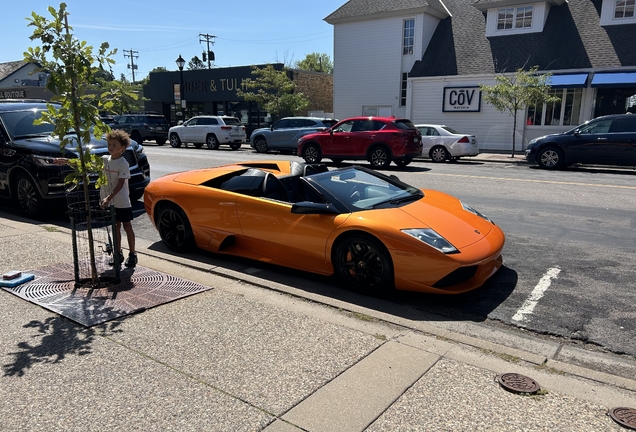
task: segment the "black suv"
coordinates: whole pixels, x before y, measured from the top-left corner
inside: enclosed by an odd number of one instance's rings
[[[67,146],[63,152],[60,151],[60,140],[52,134],[53,126],[48,124],[34,125],[33,120],[39,117],[41,112],[48,109],[45,102],[10,102],[0,101],[0,194],[12,197],[26,216],[37,219],[44,216],[52,203],[62,202],[66,198],[64,179],[70,168],[66,166],[55,165],[52,159],[61,157],[74,158],[78,156],[76,149]],[[136,201],[143,196],[143,191],[150,181],[150,167],[142,145],[133,142],[123,155],[130,165],[131,177],[129,181],[130,196],[132,201]],[[108,155],[106,140],[93,137],[87,147],[94,153],[100,155]]]
[[[125,114],[115,118],[110,127],[114,129],[124,129],[131,137],[131,138],[141,144],[145,141],[154,141],[160,146],[165,144],[168,138],[168,133],[170,126],[166,119],[162,115],[156,114]]]
[[[549,169],[559,169],[575,163],[603,165],[636,166],[636,114],[621,114],[599,117],[594,119],[563,133],[548,135],[531,140],[526,150],[526,158],[529,164],[535,164],[542,168]]]

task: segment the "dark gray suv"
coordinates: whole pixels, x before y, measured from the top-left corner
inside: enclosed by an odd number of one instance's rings
[[[542,168],[549,169],[560,169],[575,163],[602,165],[636,166],[636,114],[621,114],[598,117],[563,133],[547,135],[531,140],[526,150],[526,159],[529,164],[535,164]]]
[[[271,150],[296,153],[299,138],[310,133],[328,129],[337,123],[337,120],[328,118],[310,117],[287,117],[278,121],[268,128],[255,129],[250,136],[250,144],[258,153],[266,153]]]
[[[113,129],[122,129],[126,131],[132,139],[141,144],[145,141],[154,141],[160,146],[165,144],[168,138],[168,133],[170,126],[166,119],[162,115],[156,114],[125,114],[115,118],[113,123],[108,125]]]

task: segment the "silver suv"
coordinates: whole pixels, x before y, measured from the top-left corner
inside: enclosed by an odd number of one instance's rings
[[[201,148],[205,143],[209,149],[216,149],[222,144],[228,144],[234,150],[239,149],[246,140],[246,134],[245,127],[236,117],[222,116],[196,116],[191,118],[181,125],[176,126],[169,128],[169,139],[172,147],[180,147],[182,143],[186,144],[191,142],[197,148]]]
[[[270,150],[274,150],[284,152],[297,152],[298,139],[305,135],[319,131],[326,130],[337,123],[337,120],[328,118],[308,117],[287,117],[278,121],[268,128],[255,129],[250,136],[250,144],[258,153],[266,153]]]

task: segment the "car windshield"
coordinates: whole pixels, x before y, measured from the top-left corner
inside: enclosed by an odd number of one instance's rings
[[[335,125],[339,121],[335,120],[321,120],[322,123],[327,127],[331,127]]]
[[[454,129],[450,127],[446,126],[441,126],[443,129],[452,134],[457,134],[459,135],[460,133]]]
[[[386,208],[399,206],[420,199],[424,195],[419,189],[401,182],[397,178],[389,177],[371,170],[360,167],[352,167],[338,170],[311,175],[308,179],[319,187],[326,195],[330,195],[349,208],[351,212],[379,208]]]
[[[51,135],[54,129],[54,125],[48,124],[34,125],[33,121],[41,117],[42,110],[36,109],[31,110],[14,112],[7,112],[0,114],[0,117],[8,133],[12,140],[30,137]]]

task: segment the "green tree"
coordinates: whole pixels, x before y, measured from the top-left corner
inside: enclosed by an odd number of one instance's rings
[[[116,99],[123,95],[119,92],[105,92],[100,94],[91,91],[91,84],[105,67],[109,67],[116,62],[111,58],[117,50],[109,50],[109,43],[103,42],[95,55],[93,48],[84,41],[80,41],[71,33],[72,29],[68,24],[68,14],[65,3],[61,3],[58,10],[49,6],[48,11],[52,17],[50,20],[33,12],[27,20],[30,27],[34,27],[33,34],[29,37],[33,41],[40,41],[36,47],[29,47],[24,54],[24,61],[40,64],[40,70],[50,73],[46,86],[53,94],[51,101],[60,105],[48,104],[48,108],[36,122],[54,125],[54,135],[59,136],[61,141],[59,148],[63,151],[68,145],[77,146],[78,158],[69,160],[74,171],[66,177],[65,181],[83,185],[89,246],[92,284],[96,285],[98,281],[93,240],[89,194],[89,175],[96,172],[99,176],[97,183],[98,188],[107,181],[103,173],[103,163],[101,158],[91,153],[83,146],[91,140],[91,133],[98,137],[109,131],[109,127],[100,120],[99,112],[111,110]]]
[[[492,85],[480,85],[480,89],[484,100],[489,103],[497,110],[501,112],[507,112],[513,117],[512,158],[515,154],[515,151],[517,116],[519,110],[525,110],[527,106],[560,101],[560,99],[553,96],[548,95],[549,85],[550,73],[541,74],[537,73],[539,66],[534,66],[528,70],[518,69],[514,75],[507,75],[503,73],[495,77],[496,84]]]
[[[206,65],[204,64],[202,60],[201,60],[195,55],[189,62],[187,66],[188,71],[189,70],[206,69]]]
[[[262,68],[252,66],[252,75],[254,78],[242,84],[248,91],[237,89],[237,95],[247,101],[257,102],[261,108],[276,116],[287,115],[296,115],[305,111],[310,104],[307,98],[302,92],[296,92],[296,85],[289,77],[286,69],[280,70],[274,69],[273,65],[269,64]]]
[[[141,85],[141,87],[148,84],[150,80],[150,73],[157,72],[167,72],[167,68],[165,67],[154,67],[149,73],[146,77],[141,80],[137,81],[137,83]]]
[[[296,62],[294,66],[298,69],[310,71],[321,72],[329,74],[333,74],[333,64],[328,54],[324,53],[319,53],[315,52],[306,55],[305,59]]]

